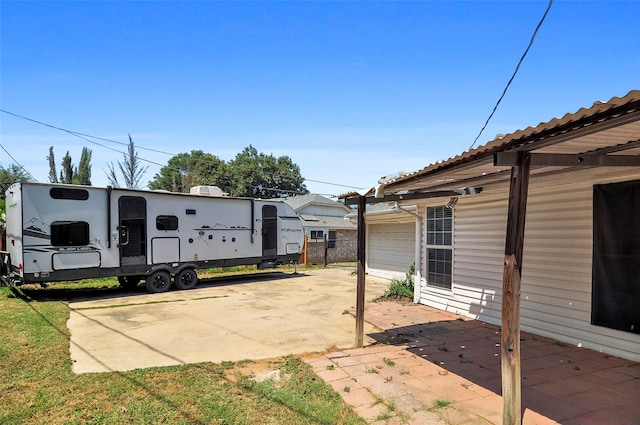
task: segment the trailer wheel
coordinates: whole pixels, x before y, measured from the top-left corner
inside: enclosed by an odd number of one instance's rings
[[[171,278],[169,272],[160,270],[153,273],[146,278],[146,288],[148,292],[153,293],[158,293],[165,292],[169,290],[171,285]]]
[[[174,283],[177,288],[182,290],[193,289],[197,285],[198,281],[198,277],[194,269],[188,268],[181,271],[175,275]]]
[[[142,276],[119,276],[118,279],[119,284],[123,287],[129,289],[135,288],[141,280]]]

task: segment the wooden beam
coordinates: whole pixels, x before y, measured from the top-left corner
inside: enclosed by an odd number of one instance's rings
[[[501,344],[502,395],[503,399],[503,425],[520,425],[522,417],[521,406],[521,369],[520,346],[520,312],[521,278],[527,198],[531,161],[531,154],[527,152],[518,152],[517,165],[512,168],[510,185],[503,278]]]
[[[617,166],[640,166],[640,155],[618,155],[596,154],[557,154],[531,153],[531,166],[566,166],[583,167],[606,166],[616,167]],[[520,151],[509,151],[507,152],[501,152],[494,154],[494,166],[517,166],[519,159]]]
[[[362,348],[364,344],[364,312],[365,290],[365,277],[366,229],[365,216],[366,200],[364,196],[358,197],[357,236],[357,282],[356,305],[356,335],[355,348]]]
[[[434,198],[439,197],[454,197],[473,194],[477,194],[481,193],[482,189],[481,187],[471,187],[473,188],[468,188],[456,190],[450,190],[426,192],[414,192],[403,194],[386,195],[382,197],[377,198],[373,195],[369,195],[365,197],[367,203],[371,204],[385,202],[394,202],[410,200]],[[351,205],[355,205],[359,203],[362,196],[358,195],[358,196],[349,197],[345,198],[345,203],[347,206]]]

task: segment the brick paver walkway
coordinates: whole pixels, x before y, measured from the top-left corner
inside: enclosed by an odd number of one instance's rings
[[[368,347],[335,352],[308,360],[316,373],[333,387],[370,424],[447,424],[451,425],[502,424],[499,327],[420,305],[381,302],[366,304],[365,320],[385,330],[369,336],[380,342]],[[525,425],[560,424],[578,425],[640,424],[640,364],[523,332],[521,336],[523,421]]]

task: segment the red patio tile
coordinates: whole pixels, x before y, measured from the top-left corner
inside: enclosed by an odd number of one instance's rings
[[[379,417],[387,411],[387,406],[382,403],[376,404],[370,404],[358,406],[354,408],[355,412],[361,417],[368,423],[373,423]]]
[[[361,364],[359,357],[355,356],[348,356],[344,357],[340,357],[332,359],[332,362],[336,365],[340,367],[348,366],[352,366],[357,364]]]
[[[603,388],[596,388],[594,390],[568,396],[563,399],[569,402],[583,407],[589,411],[597,411],[612,406],[623,404],[626,400],[618,394]]]
[[[334,368],[336,369],[331,369],[319,370],[315,373],[326,382],[330,383],[330,382],[350,377],[345,371],[339,368]]]
[[[367,389],[363,387],[357,388],[350,387],[349,391],[345,391],[345,387],[350,386],[347,384],[341,388],[336,390],[341,396],[345,402],[354,407],[367,406],[371,406],[375,401],[375,397]]]
[[[541,383],[532,387],[551,395],[552,396],[557,398],[561,398],[576,394],[585,391],[579,382],[574,382],[570,380],[566,379],[564,380],[553,380]]]
[[[598,411],[599,414],[622,425],[636,425],[640,424],[640,409],[637,405],[638,401],[633,401],[620,406],[611,406]]]
[[[612,420],[596,412],[591,412],[584,415],[579,416],[570,421],[568,424],[583,425],[620,425],[616,420]]]
[[[604,386],[611,385],[629,380],[631,378],[627,375],[618,371],[620,369],[605,369],[600,371],[595,372],[592,374],[600,379],[600,384]]]
[[[495,396],[493,397],[477,397],[464,401],[454,403],[453,405],[457,410],[469,412],[473,413],[478,418],[482,418],[485,422],[483,423],[502,424],[502,398]],[[459,422],[457,423],[465,424],[465,422]]]
[[[559,422],[575,418],[590,412],[590,409],[570,403],[562,399],[555,398],[539,403],[532,409],[542,415]]]
[[[341,369],[345,371],[347,374],[353,378],[357,378],[357,377],[365,374],[369,372],[367,372],[368,367],[366,365],[362,364],[355,364],[357,365],[347,366],[341,367]]]
[[[605,388],[618,394],[623,397],[627,397],[636,400],[640,403],[640,379],[636,378],[630,378],[629,380],[606,386]]]
[[[558,424],[558,422],[539,413],[533,410],[529,409],[525,409],[522,417],[522,421],[523,425],[547,425]]]
[[[640,363],[632,363],[632,364],[624,366],[620,366],[612,369],[614,371],[624,374],[628,375],[635,378],[640,378]]]
[[[550,394],[529,386],[523,386],[521,389],[521,394],[522,404],[524,407],[533,408],[538,404],[544,401],[547,401],[553,398]]]

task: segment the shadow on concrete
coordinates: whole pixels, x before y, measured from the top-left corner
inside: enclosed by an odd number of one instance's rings
[[[27,285],[19,287],[11,287],[15,296],[26,301],[36,301],[40,302],[53,301],[76,301],[81,299],[86,300],[99,300],[114,299],[136,295],[148,295],[143,280],[139,285],[129,288],[114,286],[95,288],[58,288],[51,286],[41,288],[34,285]],[[196,288],[219,287],[251,283],[304,277],[309,275],[298,272],[294,273],[275,271],[273,272],[266,272],[207,278],[200,279]],[[170,291],[178,294],[184,291],[177,290],[172,284]]]
[[[549,338],[523,332],[521,332],[522,410],[530,409],[559,423],[570,423],[571,418],[590,416],[596,423],[640,424],[640,407],[636,404],[640,397],[640,363],[563,343]],[[380,343],[405,346],[407,350],[426,361],[431,362],[475,384],[501,395],[500,327],[474,320],[460,318],[396,327],[382,332],[368,335]]]

